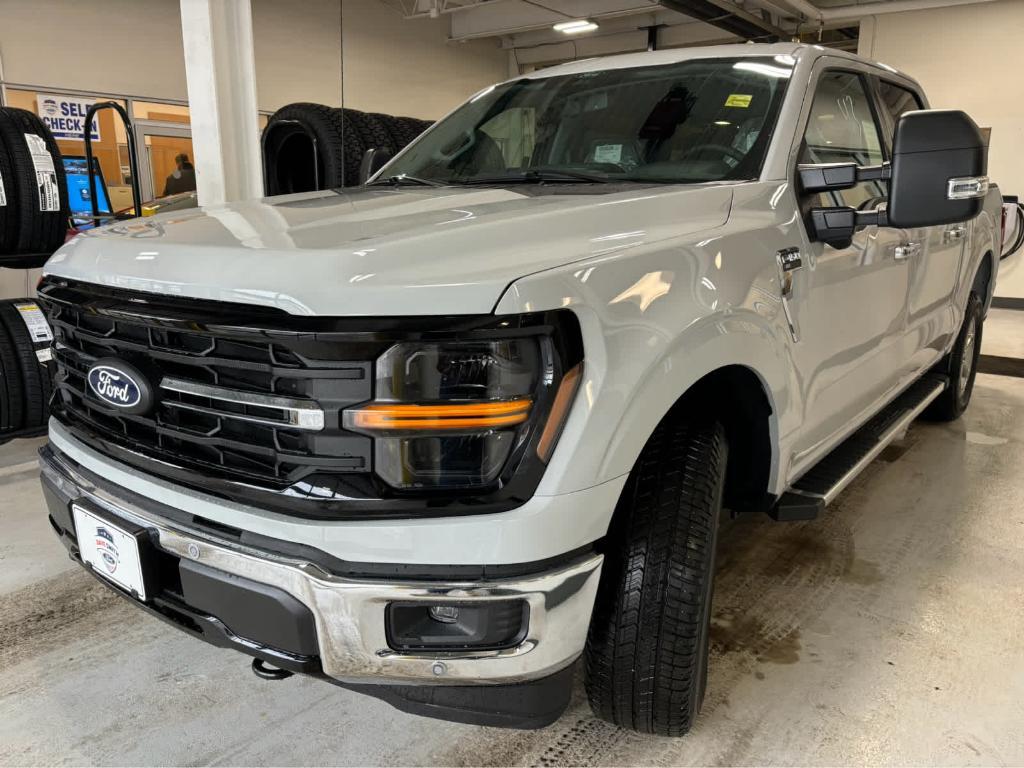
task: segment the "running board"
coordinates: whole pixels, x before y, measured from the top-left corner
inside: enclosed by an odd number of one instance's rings
[[[815,519],[882,451],[889,444],[903,433],[914,419],[922,413],[930,403],[948,387],[948,378],[937,374],[928,374],[917,381],[857,431],[810,469],[783,495],[768,514],[777,521],[794,521]]]

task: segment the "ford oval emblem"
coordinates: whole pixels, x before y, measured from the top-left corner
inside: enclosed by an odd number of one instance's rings
[[[96,362],[89,370],[87,374],[88,385],[93,394],[104,404],[129,413],[143,413],[151,407],[153,398],[151,386],[138,369],[122,361],[114,359],[104,359]]]

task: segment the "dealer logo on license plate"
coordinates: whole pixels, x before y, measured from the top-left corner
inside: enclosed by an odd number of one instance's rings
[[[113,574],[116,572],[119,560],[117,548],[113,536],[105,527],[99,526],[96,530],[96,538],[95,543],[98,554],[99,554],[108,573]]]
[[[139,542],[135,535],[79,506],[73,504],[73,511],[81,561],[98,575],[116,584],[141,600],[147,599],[139,550]]]

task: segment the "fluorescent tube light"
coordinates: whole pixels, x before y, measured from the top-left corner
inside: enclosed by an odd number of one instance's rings
[[[587,19],[579,19],[570,21],[562,22],[553,25],[553,30],[568,34],[576,34],[591,31],[597,29],[599,25],[597,23]]]

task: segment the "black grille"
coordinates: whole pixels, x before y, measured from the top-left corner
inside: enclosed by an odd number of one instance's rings
[[[371,438],[342,429],[341,411],[372,399],[374,361],[395,342],[516,337],[526,334],[549,335],[555,342],[561,366],[569,367],[582,359],[578,322],[568,310],[520,315],[409,316],[380,318],[297,316],[273,308],[169,296],[47,277],[37,295],[53,326],[57,372],[51,413],[76,439],[119,461],[201,491],[288,515],[339,520],[372,517],[446,516],[506,511],[530,499],[543,473],[544,463],[533,459],[535,446],[523,444],[489,491],[448,492],[396,491],[374,475]],[[155,389],[157,404],[145,414],[131,415],[105,405],[93,395],[85,380],[90,366],[104,358],[115,358],[137,368]],[[322,428],[299,427],[288,418],[290,406],[323,412]]]
[[[369,438],[341,430],[339,414],[342,408],[372,398],[372,361],[351,359],[353,353],[367,352],[366,344],[348,345],[317,339],[317,334],[247,326],[207,325],[165,311],[170,307],[122,300],[112,294],[49,284],[39,294],[54,329],[58,396],[54,411],[60,421],[88,436],[89,442],[102,449],[117,447],[212,476],[278,490],[315,485],[321,486],[332,476],[363,476],[371,470]],[[118,358],[142,370],[157,392],[157,405],[148,413],[136,416],[116,411],[93,396],[86,383],[87,370],[101,358]],[[283,409],[244,401],[250,396],[280,398],[323,410],[324,429],[304,429],[291,425]],[[236,393],[240,402],[160,388],[161,382],[193,383]],[[259,319],[259,311],[248,310],[249,320]]]

